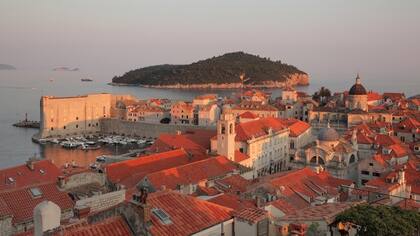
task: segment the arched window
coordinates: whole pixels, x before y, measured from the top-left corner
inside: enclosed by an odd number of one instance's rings
[[[229,129],[229,133],[232,134],[233,134],[233,124],[230,124]]]
[[[320,157],[318,157],[318,164],[322,165],[326,165],[325,164],[324,160]]]
[[[313,156],[310,161],[310,163],[316,164],[317,162],[317,157],[315,156]]]
[[[349,163],[354,163],[356,160],[354,154],[352,154],[350,158]]]

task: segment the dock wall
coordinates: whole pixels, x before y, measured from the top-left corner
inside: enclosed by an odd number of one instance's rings
[[[153,137],[153,138],[157,137],[162,133],[175,133],[178,131],[184,132],[188,130],[201,129],[213,129],[210,127],[206,127],[190,125],[161,124],[156,124],[137,122],[133,122],[116,119],[101,119],[101,126],[100,124],[102,134],[114,134],[130,136],[149,137]]]

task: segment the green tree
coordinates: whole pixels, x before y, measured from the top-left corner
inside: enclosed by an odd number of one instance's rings
[[[313,99],[314,100],[318,102],[321,106],[325,105],[328,100],[331,96],[331,92],[328,88],[322,87],[321,87],[319,91],[315,92],[312,97]]]
[[[420,230],[420,213],[415,211],[404,210],[398,207],[382,206],[372,206],[367,204],[363,204],[351,208],[338,215],[336,218],[336,222],[350,222],[360,226],[361,227],[357,235],[366,236],[371,236],[384,235],[395,236],[412,235]]]

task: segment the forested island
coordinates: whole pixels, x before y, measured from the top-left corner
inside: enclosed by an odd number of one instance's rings
[[[147,87],[164,88],[237,88],[242,86],[240,78],[241,74],[244,81],[244,85],[248,87],[283,87],[286,82],[291,85],[309,85],[309,76],[304,72],[294,66],[283,63],[280,61],[273,61],[268,58],[264,58],[246,53],[242,52],[234,52],[200,61],[186,65],[156,65],[133,70],[128,72],[121,76],[115,76],[112,80],[112,85],[134,85]]]
[[[6,64],[0,64],[0,70],[16,70],[16,68],[14,66]]]

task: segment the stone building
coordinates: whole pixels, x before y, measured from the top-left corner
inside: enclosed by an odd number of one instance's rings
[[[232,108],[224,110],[223,112],[228,112],[232,113],[236,116],[238,116],[246,112],[250,112],[256,115],[261,118],[271,117],[278,118],[279,116],[279,110],[275,107],[265,102],[253,101],[247,101],[245,100],[236,105],[233,105]]]
[[[126,113],[126,120],[135,122],[139,122],[152,123],[159,124],[164,119],[170,119],[170,112],[160,107],[156,106],[152,106],[148,104],[139,104],[137,105],[130,105],[126,107],[127,112]]]
[[[366,122],[373,122],[377,121],[384,122],[392,122],[392,113],[385,109],[382,108],[368,109],[368,94],[361,82],[359,75],[357,75],[355,84],[349,90],[348,94],[344,93],[340,95],[336,102],[323,107],[316,107],[312,110],[309,111],[308,120],[313,127],[326,127],[327,122],[328,123],[335,128],[344,130],[350,127]]]
[[[125,113],[120,114],[118,104],[122,102],[131,100],[132,101],[136,100],[135,98],[129,95],[115,95],[104,93],[100,94],[90,94],[81,96],[67,97],[41,96],[40,105],[40,131],[38,136],[41,138],[78,135],[94,134],[101,131],[100,120],[104,118],[120,117],[125,117]]]
[[[320,166],[324,168],[334,176],[338,178],[348,179],[352,179],[356,182],[358,178],[357,171],[358,154],[357,153],[358,148],[356,142],[352,140],[351,144],[342,138],[341,140],[339,135],[335,129],[328,126],[325,128],[321,129],[318,135],[318,138],[315,143],[312,143],[304,147],[300,150],[296,152],[292,165],[296,168],[301,168],[306,166],[310,166],[313,168],[317,168]]]
[[[211,150],[245,166],[253,169],[254,177],[277,172],[288,168],[289,154],[289,130],[281,119],[271,117],[258,119],[243,123],[235,124],[235,116],[232,114],[223,114],[218,124],[217,137],[211,140]]]
[[[368,111],[368,102],[367,98],[368,98],[367,92],[363,85],[361,84],[361,80],[359,74],[358,74],[356,78],[356,83],[350,88],[346,103],[346,107],[350,109],[351,110],[357,110]]]
[[[198,122],[198,114],[196,118],[195,114],[196,114],[193,104],[190,102],[179,101],[179,102],[174,103],[171,108],[171,123],[176,124],[191,124],[189,125],[195,124],[195,126]]]

